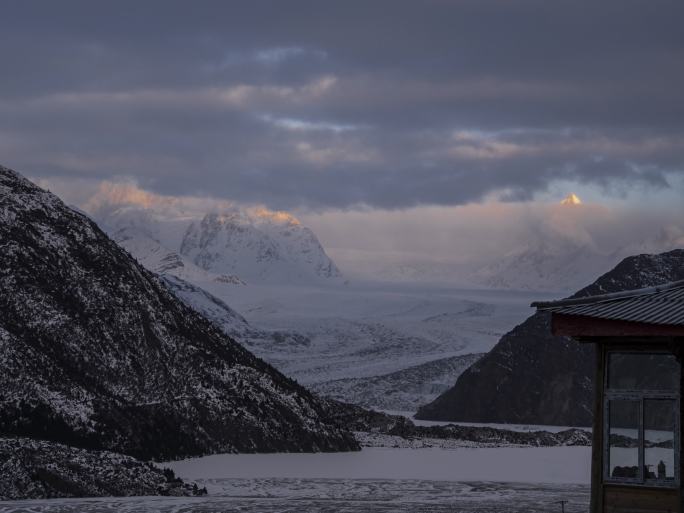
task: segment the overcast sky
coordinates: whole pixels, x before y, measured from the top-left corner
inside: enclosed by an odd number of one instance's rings
[[[396,213],[394,222],[404,222],[408,211],[423,216],[431,209],[490,204],[556,201],[572,190],[591,200],[639,211],[646,203],[677,209],[684,192],[684,7],[682,0],[516,1],[279,1],[211,2],[136,1],[98,2],[4,0],[0,17],[0,162],[31,177],[53,183],[71,195],[85,194],[101,180],[134,182],[146,191],[173,196],[206,196],[302,212],[325,230],[347,216]]]

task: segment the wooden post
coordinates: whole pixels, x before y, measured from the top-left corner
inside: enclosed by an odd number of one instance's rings
[[[682,490],[682,485],[683,481],[681,468],[684,461],[684,444],[682,440],[682,427],[684,423],[684,416],[682,413],[682,401],[684,401],[684,370],[682,366],[684,359],[682,358],[684,346],[684,338],[680,337],[675,339],[671,342],[671,346],[676,357],[680,365],[680,393],[679,406],[680,410],[679,415],[679,469],[679,511],[684,513],[684,494]]]
[[[603,513],[603,428],[603,398],[605,355],[604,344],[600,342],[594,344],[595,350],[596,368],[594,382],[594,410],[592,443],[591,486],[590,513]]]

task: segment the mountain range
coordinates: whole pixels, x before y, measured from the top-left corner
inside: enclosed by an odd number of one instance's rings
[[[296,320],[303,314],[290,306],[291,318],[278,313],[276,323],[258,313],[256,326],[227,305],[244,294],[231,286],[259,284],[271,287],[252,293],[250,302],[240,302],[239,309],[253,318],[258,311],[270,310],[275,296],[283,296],[279,287],[306,284],[341,284],[339,272],[312,232],[287,213],[256,209],[223,208],[200,216],[184,212],[176,205],[128,204],[124,201],[92,209],[93,215],[123,247],[149,269],[164,276],[169,286],[189,305],[217,323],[223,331],[290,376],[295,377],[319,393],[374,408],[412,410],[443,393],[449,394],[449,383],[492,346],[472,342],[470,348],[442,343],[446,335],[457,341],[467,319],[444,310],[419,318],[420,331],[410,324],[407,316],[373,319],[366,313],[360,318],[347,318],[341,306],[323,309],[317,318]],[[571,194],[561,204],[548,207],[549,215],[518,248],[472,271],[471,282],[493,289],[534,290],[572,290],[585,286],[630,253],[668,245],[674,238],[664,231],[647,240],[616,248],[598,243],[591,231],[584,228],[587,218],[607,215],[600,207],[585,204]],[[573,344],[555,348],[568,363],[553,369],[554,361],[549,354],[540,382],[555,375],[567,377],[553,382],[556,389],[545,394],[537,412],[526,414],[532,408],[524,404],[515,410],[521,419],[534,417],[538,423],[588,423],[590,411],[580,412],[576,405],[583,405],[590,386],[588,379],[591,357]],[[410,266],[394,265],[388,275],[375,270],[375,279],[387,281],[437,283],[441,277],[463,275],[465,266],[414,264]],[[504,348],[535,337],[545,338],[543,319],[534,317],[502,338]],[[544,349],[543,345],[530,348],[530,373],[521,372],[516,382],[533,381],[537,362]],[[370,355],[391,365],[369,372]],[[430,335],[438,319],[441,331],[437,345]],[[465,380],[487,361],[487,357],[458,379]],[[333,301],[334,286],[316,308]],[[400,340],[405,340],[399,353],[395,347]],[[565,407],[558,403],[557,397],[565,397]],[[482,337],[482,327],[474,325]],[[272,325],[264,330],[263,321]],[[431,411],[429,404],[421,412]]]

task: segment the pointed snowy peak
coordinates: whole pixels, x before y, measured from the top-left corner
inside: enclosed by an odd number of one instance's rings
[[[582,202],[580,198],[574,193],[570,193],[559,203],[562,205],[577,206],[582,204]]]

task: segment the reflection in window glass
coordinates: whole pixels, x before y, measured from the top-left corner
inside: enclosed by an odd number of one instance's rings
[[[644,451],[645,479],[656,479],[660,481],[673,481],[675,477],[674,466],[675,462],[674,453],[675,411],[676,404],[674,400],[648,399],[644,401]]]
[[[639,401],[627,400],[610,400],[609,405],[609,474],[611,478],[620,479],[636,479],[641,477],[639,470]]]
[[[610,353],[608,365],[608,388],[615,390],[650,390],[673,391],[679,389],[679,365],[673,354],[624,353]]]

